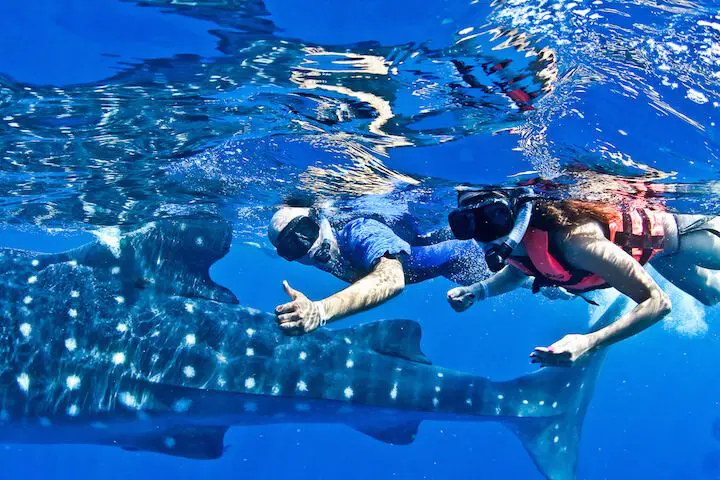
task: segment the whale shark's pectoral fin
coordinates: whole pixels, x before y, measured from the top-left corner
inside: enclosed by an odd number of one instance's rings
[[[357,425],[351,424],[352,428],[358,431],[383,442],[395,445],[407,445],[413,442],[416,437],[420,422],[416,421],[395,424],[384,422],[373,424],[366,423]]]
[[[417,322],[409,320],[386,320],[371,323],[352,328],[352,335],[356,340],[364,342],[373,350],[383,355],[393,356],[419,363],[426,364],[432,363],[420,349],[421,327]]]
[[[209,276],[209,267],[228,252],[232,237],[232,228],[227,221],[214,217],[199,219],[182,218],[153,222],[131,231],[122,232],[115,229],[95,233],[99,241],[62,254],[62,258],[75,259],[79,263],[92,268],[100,277],[104,275],[122,281],[124,298],[130,303],[144,290],[160,291],[172,295],[201,298],[236,304],[238,300],[231,291],[215,283]]]
[[[216,459],[222,456],[225,451],[224,437],[229,427],[224,426],[220,427],[191,427],[179,428],[134,438],[130,444],[121,446],[125,450],[159,453],[193,459]]]

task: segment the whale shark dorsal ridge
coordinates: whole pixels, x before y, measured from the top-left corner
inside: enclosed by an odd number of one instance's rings
[[[228,253],[232,237],[232,229],[230,223],[218,217],[195,219],[181,218],[154,221],[138,228],[116,229],[104,229],[96,233],[97,241],[74,250],[56,255],[59,261],[69,259],[92,269],[116,273],[122,270],[121,278],[128,283],[127,289],[151,289],[165,294],[208,299],[237,305],[238,300],[230,290],[217,284],[210,278],[209,268]]]

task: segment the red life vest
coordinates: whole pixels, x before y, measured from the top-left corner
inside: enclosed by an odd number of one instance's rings
[[[597,274],[575,268],[569,265],[549,241],[549,232],[533,227],[529,227],[521,242],[527,253],[526,257],[511,256],[507,263],[517,268],[527,275],[535,277],[533,288],[535,292],[542,286],[561,286],[572,292],[577,293],[608,287],[607,282]],[[664,230],[662,212],[641,208],[637,208],[624,212],[618,212],[616,219],[605,225],[607,238],[624,250],[642,265],[646,264],[652,257],[664,248]]]

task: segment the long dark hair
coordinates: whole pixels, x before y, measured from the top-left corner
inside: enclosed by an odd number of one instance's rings
[[[591,202],[575,200],[551,200],[543,199],[535,201],[531,225],[544,230],[573,227],[591,221],[597,221],[603,224],[608,224],[617,218],[618,214],[617,208],[609,203]]]

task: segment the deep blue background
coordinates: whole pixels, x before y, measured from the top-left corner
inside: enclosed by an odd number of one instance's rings
[[[233,429],[226,439],[232,447],[220,461],[202,462],[86,446],[8,446],[0,450],[0,478],[108,479],[275,478],[349,479],[434,478],[538,478],[537,472],[516,438],[499,424],[461,424],[425,422],[414,445],[403,447],[387,446],[343,426],[306,426],[290,425]],[[682,479],[703,478],[700,468],[704,454],[720,447],[712,437],[711,424],[719,414],[720,388],[717,365],[720,355],[715,313],[708,315],[710,333],[693,340],[657,327],[614,348],[605,363],[585,425],[578,477],[590,479],[621,478]],[[118,71],[119,63],[183,53],[216,56],[215,38],[207,32],[214,25],[114,0],[33,0],[12,3],[11,12],[0,16],[0,71],[24,82],[61,85],[79,82],[96,82]],[[510,378],[532,370],[526,358],[534,345],[550,343],[569,331],[579,331],[588,320],[587,308],[582,302],[552,303],[525,291],[484,302],[461,316],[451,311],[445,302],[446,280],[436,280],[408,288],[399,298],[343,324],[385,318],[412,318],[424,326],[423,350],[435,363],[495,378]],[[377,38],[381,31],[387,43],[401,43],[419,37],[444,42],[466,13],[467,2],[423,2],[423,8],[408,9],[404,2],[344,1],[344,14],[332,8],[335,2],[309,2],[301,8],[288,0],[271,0],[266,3],[276,23],[289,35],[319,42],[346,43]],[[313,298],[329,295],[343,285],[335,279],[299,265],[290,264],[248,245],[234,244],[230,254],[213,268],[214,280],[231,288],[242,302],[267,311],[286,299],[279,283],[284,279]],[[460,158],[458,165],[476,165],[478,150],[487,155],[505,151],[504,162],[517,161],[518,169],[503,164],[508,171],[525,169],[518,152],[509,152],[516,140],[493,137],[493,141],[474,139],[426,150],[427,159],[440,157],[439,151]],[[0,244],[42,251],[59,251],[86,241],[90,236],[59,236],[2,230]],[[495,182],[494,175],[506,175],[490,170],[450,171],[443,165],[445,179],[468,180],[467,174]],[[406,149],[393,156],[391,166],[410,172],[420,163]],[[629,150],[638,136],[617,138]],[[623,128],[633,133],[620,119],[607,131]]]

